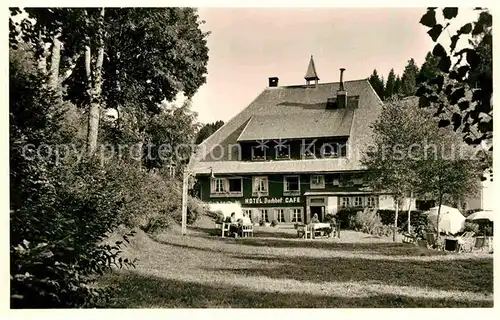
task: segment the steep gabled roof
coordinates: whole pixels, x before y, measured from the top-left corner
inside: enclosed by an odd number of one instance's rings
[[[310,61],[304,78],[307,80],[319,80],[319,78],[316,71],[315,65],[312,54],[310,60]]]
[[[326,108],[327,100],[335,97],[339,86],[339,82],[319,84],[315,86],[300,85],[273,87],[266,88],[254,101],[198,146],[196,152],[191,159],[189,168],[197,173],[209,173],[212,166],[214,173],[245,172],[274,172],[294,170],[289,172],[298,172],[362,170],[360,162],[363,147],[370,142],[372,135],[370,126],[378,117],[382,103],[366,78],[362,80],[345,81],[344,85],[348,95],[348,111],[331,110]],[[270,161],[251,163],[238,160],[238,150],[230,147],[237,145],[239,137],[246,137],[248,131],[255,135],[258,131],[258,121],[252,124],[252,119],[261,119],[266,117],[275,122],[277,128],[286,127],[290,128],[297,123],[296,119],[324,119],[324,121],[338,124],[341,133],[346,133],[349,126],[348,158],[343,159]],[[337,134],[332,131],[333,137]]]
[[[354,112],[354,109],[342,108],[344,109],[326,110],[321,113],[314,113],[310,114],[306,117],[301,113],[282,115],[256,115],[252,117],[243,131],[238,138],[238,141],[251,141],[269,139],[292,139],[309,138],[332,137],[342,137],[349,136]]]

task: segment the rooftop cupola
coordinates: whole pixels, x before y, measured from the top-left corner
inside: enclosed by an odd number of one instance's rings
[[[315,81],[315,85],[319,84],[318,83],[319,78],[316,71],[314,60],[313,61],[313,56],[311,55],[309,64],[304,78],[305,78],[307,86],[308,85],[310,85],[311,81]]]

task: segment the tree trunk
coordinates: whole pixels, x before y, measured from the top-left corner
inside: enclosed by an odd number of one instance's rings
[[[39,38],[37,45],[38,60],[37,61],[37,67],[40,72],[45,75],[47,72],[47,59],[44,40],[43,42],[41,35],[40,31]]]
[[[61,93],[59,89],[59,70],[60,66],[61,48],[61,43],[56,35],[53,41],[51,55],[51,59],[49,73],[49,86],[54,92]]]
[[[395,199],[396,201],[395,219],[394,223],[393,234],[393,242],[397,241],[396,240],[397,225],[399,209],[399,199]]]
[[[408,233],[412,232],[411,231],[411,206],[413,193],[411,191],[410,193],[408,209]]]
[[[438,206],[437,219],[437,227],[436,244],[437,244],[439,240],[440,235],[440,231],[439,227],[440,217],[442,201],[443,196],[441,193],[439,196]]]
[[[69,61],[69,66],[67,70],[59,77],[59,85],[60,85],[72,75],[73,71],[76,66],[77,61],[79,60],[81,56],[81,52],[77,52]]]
[[[97,148],[97,140],[99,117],[99,106],[93,102],[93,90],[91,68],[91,50],[89,44],[85,48],[85,66],[87,82],[87,92],[90,102],[89,106],[88,119],[87,129],[86,148],[88,156],[92,156]]]
[[[104,37],[103,22],[105,10],[102,7],[99,22],[98,43],[97,58],[94,72],[91,73],[91,50],[89,44],[86,46],[85,59],[87,78],[90,84],[90,104],[88,121],[87,142],[87,155],[92,156],[95,152],[97,148],[99,122],[100,118],[100,113],[102,98],[101,100],[102,80],[102,69],[104,54]]]

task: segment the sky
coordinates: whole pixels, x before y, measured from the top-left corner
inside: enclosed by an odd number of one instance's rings
[[[269,77],[279,77],[279,85],[305,84],[304,76],[312,54],[321,83],[339,81],[339,68],[346,68],[343,80],[351,80],[368,78],[375,68],[385,79],[391,68],[401,75],[408,60],[413,57],[419,66],[423,63],[427,52],[431,51],[434,44],[427,34],[427,28],[418,23],[426,8],[219,8],[199,8],[200,18],[205,21],[201,29],[212,32],[208,38],[209,57],[207,81],[198,91],[193,98],[192,110],[198,113],[198,120],[203,123],[221,120],[226,122],[251,103],[267,86]],[[463,19],[470,19],[470,12],[458,11],[457,24]]]

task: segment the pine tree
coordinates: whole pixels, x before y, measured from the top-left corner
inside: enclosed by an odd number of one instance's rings
[[[378,73],[376,69],[375,68],[372,74],[369,78],[369,81],[375,91],[382,100],[383,100],[384,96],[384,86],[383,79],[379,77]]]
[[[397,75],[395,80],[394,83],[394,88],[393,95],[401,95],[402,93],[402,86],[401,79],[399,75]]]
[[[408,62],[404,70],[401,80],[402,94],[405,96],[411,96],[415,94],[417,89],[417,85],[416,81],[417,75],[419,71],[417,66],[413,58],[411,58]]]
[[[393,96],[395,93],[396,76],[394,70],[395,69],[391,69],[388,75],[387,81],[385,87],[385,94],[384,92],[385,98],[389,98]]]
[[[440,72],[438,64],[439,64],[439,58],[435,56],[430,52],[428,52],[425,58],[425,61],[422,66],[419,72],[416,81],[417,79],[417,85],[419,85],[424,82],[428,79],[434,79]]]

